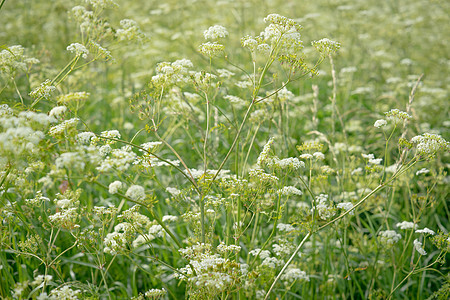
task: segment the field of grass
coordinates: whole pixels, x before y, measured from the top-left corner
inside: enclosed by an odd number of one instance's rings
[[[147,1],[103,0],[0,0],[0,299],[450,299],[449,142],[450,2],[435,0],[345,0],[287,1],[225,0]]]

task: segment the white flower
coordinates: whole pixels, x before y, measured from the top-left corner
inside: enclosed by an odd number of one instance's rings
[[[415,222],[410,222],[404,221],[400,223],[395,224],[397,225],[395,226],[403,230],[411,229],[415,229],[419,226],[416,224],[413,223]]]
[[[374,124],[374,127],[379,128],[380,128],[387,125],[387,121],[383,119],[379,119],[381,120],[377,120]]]
[[[379,234],[381,242],[389,246],[390,246],[396,243],[401,239],[401,235],[396,233],[394,230],[387,230],[385,231],[380,231]]]
[[[205,39],[216,40],[217,40],[220,38],[224,38],[229,35],[226,29],[226,28],[220,25],[216,25],[209,27],[209,29],[204,31],[203,36],[204,34]]]
[[[424,229],[420,229],[415,231],[415,233],[419,233],[426,234],[435,235],[435,232],[434,231],[430,229],[425,227]]]
[[[292,186],[286,186],[281,189],[277,191],[278,194],[287,196],[294,195],[302,195],[302,191]]]
[[[80,56],[84,58],[87,58],[88,53],[89,55],[89,50],[83,45],[79,43],[73,43],[68,46],[67,47],[66,49],[72,53],[74,53],[78,56]]]
[[[427,252],[423,249],[422,244],[423,243],[419,242],[416,238],[413,243],[414,244],[414,248],[422,255],[427,255]]]
[[[353,208],[353,204],[350,202],[345,202],[337,204],[337,208],[346,210],[347,211]],[[353,215],[354,215],[354,211],[352,211],[348,214]]]
[[[56,106],[49,112],[49,116],[55,117],[59,117],[66,112],[67,108],[66,106]]]
[[[318,160],[322,160],[325,159],[325,155],[323,153],[319,152],[315,152],[314,154],[313,152],[313,156]]]
[[[110,182],[109,189],[109,193],[112,194],[116,194],[120,189],[124,187],[124,184],[120,181],[115,181],[111,183]]]
[[[138,185],[131,185],[128,189],[125,195],[133,200],[142,200],[145,198],[146,194],[145,195],[145,190],[142,186]]]

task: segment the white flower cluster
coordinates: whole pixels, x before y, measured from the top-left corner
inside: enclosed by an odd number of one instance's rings
[[[268,54],[270,51],[270,45],[269,45],[263,41],[263,37],[259,36],[257,37],[253,37],[248,35],[241,38],[241,46],[250,50],[253,56],[258,52],[265,54]]]
[[[336,210],[332,205],[327,203],[328,201],[328,195],[324,194],[321,194],[316,197],[316,209],[318,212],[319,216],[322,220],[326,220],[330,218],[335,214]],[[312,208],[311,211],[314,212],[314,208]]]
[[[276,244],[274,244],[272,245],[273,251],[277,256],[282,256],[291,254],[295,248],[293,244],[285,242],[284,243]]]
[[[76,56],[81,56],[81,57],[86,59],[89,53],[89,50],[83,45],[79,43],[73,43],[68,46],[67,47],[66,49],[72,53],[75,53]]]
[[[413,222],[404,221],[400,223],[395,224],[397,225],[395,226],[403,230],[412,229],[417,229],[418,225]]]
[[[124,222],[120,223],[114,227],[114,232],[107,234],[103,242],[105,246],[103,251],[112,255],[115,255],[122,251],[126,248],[127,242],[130,238],[130,237],[134,235],[134,230],[133,226],[129,223]]]
[[[199,52],[206,56],[210,57],[211,58],[215,56],[217,56],[225,50],[225,46],[216,42],[208,42],[201,44],[199,47]]]
[[[90,93],[86,92],[73,92],[67,94],[61,95],[57,97],[57,102],[61,104],[62,103],[70,103],[76,101],[83,101],[87,100],[90,95]]]
[[[374,127],[379,128],[383,127],[387,125],[387,121],[383,119],[379,119],[381,120],[377,120],[374,124]]]
[[[421,156],[433,155],[437,152],[441,151],[448,152],[450,151],[450,142],[446,141],[442,136],[435,134],[428,133],[424,133],[423,135],[416,136],[411,139],[411,143],[415,144],[416,146],[417,153]]]
[[[145,297],[153,299],[156,299],[163,296],[167,294],[167,291],[163,288],[161,289],[152,289],[144,293]]]
[[[387,119],[393,121],[394,123],[398,123],[402,121],[410,120],[412,118],[408,113],[401,111],[397,109],[392,109],[388,112],[385,112],[385,117],[386,115]]]
[[[66,106],[56,106],[49,112],[49,116],[57,118],[64,114],[66,112],[67,108]]]
[[[241,247],[237,245],[225,245],[223,242],[219,244],[216,249],[218,253],[224,254],[225,253],[233,252],[236,253],[240,251],[241,249]]]
[[[303,43],[300,38],[301,38],[300,31],[302,28],[302,26],[292,19],[289,19],[283,16],[276,14],[270,14],[265,18],[263,22],[270,23],[260,35],[266,41],[270,42],[272,47],[277,47],[281,54],[297,54],[303,47]]]
[[[281,231],[288,232],[290,232],[295,230],[295,226],[294,228],[293,226],[289,224],[280,223],[278,224],[277,225],[277,229]]]
[[[156,86],[166,87],[171,85],[188,83],[190,81],[189,72],[189,68],[194,67],[191,61],[187,59],[181,59],[171,63],[167,62],[162,62],[158,64],[156,69],[157,75],[152,77],[152,83]]]
[[[271,254],[269,250],[262,250],[258,248],[250,251],[249,252],[250,255],[257,256],[259,253],[259,258],[263,260],[269,257],[270,257]]]
[[[351,210],[353,208],[353,204],[350,202],[341,202],[343,203],[338,203],[337,206],[338,209],[342,209],[346,211]],[[350,215],[354,215],[354,210],[349,213]]]
[[[127,145],[119,149],[112,149],[108,157],[106,157],[96,169],[101,172],[106,172],[114,168],[120,171],[126,171],[134,162],[137,156],[131,149],[131,147]]]
[[[162,217],[162,221],[165,222],[175,222],[179,219],[177,218],[179,217],[170,215],[166,215]]]
[[[417,233],[426,234],[435,235],[435,232],[434,231],[430,229],[425,227],[424,229],[419,229],[414,232]]]
[[[26,72],[31,65],[39,63],[38,59],[27,57],[24,53],[24,47],[20,45],[8,46],[10,47],[2,48],[5,50],[0,51],[0,71],[9,74],[13,75],[17,71]]]
[[[382,159],[381,158],[377,159],[375,159],[374,154],[361,154],[361,155],[363,158],[368,160],[368,164],[375,165],[380,165],[382,161]]]
[[[390,246],[394,245],[396,243],[400,240],[402,236],[395,231],[393,230],[388,230],[384,231],[381,231],[379,232],[380,242],[385,245]]]
[[[36,150],[36,146],[44,139],[45,135],[42,131],[51,123],[57,121],[53,118],[43,113],[36,113],[31,111],[25,112],[21,112],[16,116],[8,105],[4,104],[0,106],[0,161],[2,161],[2,157],[5,158],[9,156],[17,156],[23,153],[34,153]]]
[[[249,172],[249,176],[256,179],[262,183],[264,184],[271,183],[275,183],[280,180],[279,179],[279,178],[274,175],[269,174],[264,172],[263,170],[258,168],[259,169],[251,169]]]
[[[55,289],[50,292],[50,296],[47,298],[42,297],[44,293],[39,296],[43,299],[48,299],[55,300],[60,299],[71,300],[75,300],[79,299],[78,296],[81,292],[80,290],[72,290],[69,286],[65,285],[65,286]]]
[[[309,276],[305,274],[307,273],[304,271],[299,270],[301,269],[295,268],[288,268],[282,275],[280,279],[286,284],[290,284],[294,282],[294,281],[298,281],[302,280],[309,281]]]
[[[278,259],[274,257],[267,257],[262,261],[261,266],[263,266],[267,267],[271,269],[275,269],[275,268],[284,264],[284,261],[280,259]]]
[[[38,286],[44,283],[46,283],[52,280],[53,277],[50,275],[37,275],[31,283],[31,285],[36,286]]]
[[[71,169],[75,170],[80,171],[84,170],[85,164],[85,158],[83,154],[79,152],[68,152],[64,153],[61,153],[59,157],[55,159],[55,167],[58,169]]]
[[[126,185],[120,181],[115,181],[109,184],[109,193],[111,194],[115,194]]]
[[[133,200],[135,200],[137,201],[145,199],[146,196],[144,187],[143,187],[139,185],[131,185],[126,192],[126,194],[125,195]]]
[[[305,163],[301,161],[297,158],[292,157],[281,159],[277,158],[279,157],[273,156],[275,157],[267,158],[265,162],[268,167],[271,167],[278,168],[283,170],[288,169],[297,170],[305,167]]]
[[[277,191],[278,194],[286,196],[297,195],[301,196],[303,194],[302,191],[301,191],[293,186],[286,186],[281,189]]]
[[[259,155],[257,160],[257,164],[261,169],[263,166],[263,165],[268,158],[271,147],[274,141],[274,139],[272,136],[265,145],[264,144],[263,150]]]
[[[226,38],[224,37],[228,36],[228,32],[224,26],[219,25],[215,25],[208,28],[208,29],[204,31],[203,36],[204,34],[205,39],[213,40],[217,40],[221,38]]]
[[[52,91],[53,92],[56,88],[56,87],[52,85],[50,84],[52,84],[51,80],[47,79],[36,88],[28,94],[31,96],[31,97],[36,99],[41,98],[49,98]]]
[[[206,293],[204,296],[209,299],[213,299],[218,294],[233,286],[237,281],[247,273],[248,265],[238,263],[222,257],[217,254],[211,254],[211,245],[207,244],[198,244],[191,247],[179,250],[182,255],[190,261],[190,265],[183,268],[179,269],[179,273],[175,273],[174,276],[182,280],[186,280],[191,286],[197,288],[201,287]]]
[[[63,121],[63,122],[50,128],[48,134],[54,137],[61,136],[67,131],[75,129],[78,123],[79,119],[77,118],[71,118],[71,119]]]
[[[321,55],[327,56],[335,53],[340,49],[341,45],[339,42],[334,41],[327,39],[329,38],[324,38],[322,39],[317,41],[313,41],[312,44]]]
[[[71,208],[64,209],[54,214],[49,216],[49,220],[54,226],[66,228],[70,229],[74,228],[78,228],[79,226],[77,221],[79,217],[78,208],[74,207],[69,207]],[[66,206],[65,202],[63,206]]]
[[[415,239],[413,243],[414,247],[419,254],[423,255],[427,255],[427,253],[422,246],[422,243],[417,239]]]
[[[142,32],[137,24],[138,23],[133,20],[128,19],[124,19],[120,21],[120,25],[123,27],[116,30],[116,37],[120,40],[135,40],[133,39],[141,40],[145,38],[145,34]]]

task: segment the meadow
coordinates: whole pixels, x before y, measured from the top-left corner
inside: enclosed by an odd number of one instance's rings
[[[342,0],[290,1],[222,0],[150,1],[100,0],[0,0],[0,299],[450,299],[449,137],[450,2],[435,0]]]

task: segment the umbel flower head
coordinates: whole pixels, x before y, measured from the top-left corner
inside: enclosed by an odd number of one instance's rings
[[[411,139],[412,144],[416,145],[417,154],[421,156],[426,156],[433,155],[437,152],[442,151],[446,152],[450,151],[450,143],[440,136],[436,134],[425,133],[421,135],[416,136]]]
[[[313,41],[312,44],[315,47],[318,52],[325,56],[327,56],[335,53],[340,49],[341,45],[339,42],[334,41],[327,39],[329,38],[324,38],[322,39],[317,41]]]
[[[228,32],[224,26],[219,25],[216,25],[209,27],[209,29],[205,30],[203,34],[204,34],[205,39],[210,40],[217,40],[221,38],[226,38],[224,37],[228,36]]]

